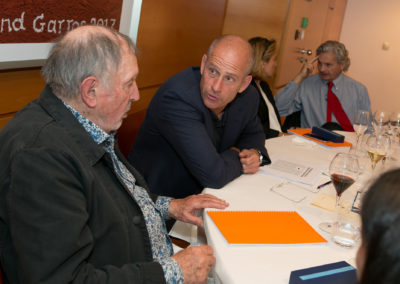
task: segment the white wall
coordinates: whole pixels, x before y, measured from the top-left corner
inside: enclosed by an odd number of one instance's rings
[[[370,95],[372,107],[372,111],[380,109],[392,112],[396,111],[400,112],[400,0],[348,0],[347,6],[340,39],[346,46],[350,54],[351,64],[347,75],[363,83],[368,89]],[[389,50],[383,50],[382,48],[384,41],[389,44]]]

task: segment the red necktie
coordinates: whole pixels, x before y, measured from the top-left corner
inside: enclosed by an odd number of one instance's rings
[[[328,82],[327,103],[327,122],[331,122],[332,116],[332,111],[335,116],[338,122],[342,128],[346,131],[350,131],[354,132],[354,130],[352,124],[349,119],[342,107],[340,102],[336,96],[332,91],[333,82],[329,81],[331,82]]]

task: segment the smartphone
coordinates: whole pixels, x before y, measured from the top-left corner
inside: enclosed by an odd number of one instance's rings
[[[320,136],[312,133],[307,133],[302,136],[304,136],[309,137],[323,142],[327,142],[329,141]]]

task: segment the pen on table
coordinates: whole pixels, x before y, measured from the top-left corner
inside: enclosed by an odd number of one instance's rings
[[[318,186],[317,189],[319,189],[333,182],[331,181],[327,181],[329,182],[326,182]]]

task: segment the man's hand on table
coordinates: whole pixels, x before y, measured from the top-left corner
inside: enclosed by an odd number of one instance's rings
[[[184,278],[185,284],[196,283],[206,283],[207,277],[211,269],[215,264],[216,261],[213,255],[213,250],[211,246],[205,245],[200,245],[187,248],[171,256],[177,261],[181,268]]]
[[[257,172],[259,168],[260,164],[260,156],[259,152],[255,149],[243,149],[243,150],[239,152],[239,156],[242,167],[243,173],[248,174],[253,174]]]
[[[182,199],[173,199],[170,204],[169,209],[169,213],[172,218],[199,226],[203,225],[202,219],[194,215],[195,210],[199,209],[208,208],[225,209],[229,204],[225,201],[214,196],[209,194],[200,194],[196,195],[192,195]]]

